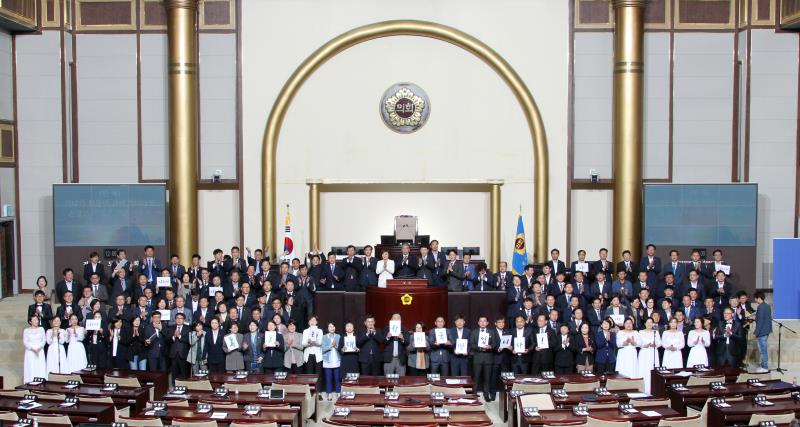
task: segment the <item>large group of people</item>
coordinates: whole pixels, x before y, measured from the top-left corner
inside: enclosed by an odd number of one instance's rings
[[[658,365],[673,368],[697,365],[743,366],[750,323],[755,321],[754,333],[761,355],[761,369],[768,369],[766,341],[771,331],[771,310],[762,293],[755,293],[756,310],[745,292],[735,292],[728,279],[731,269],[716,249],[713,261],[703,261],[697,251],[687,260],[680,260],[678,251],[670,251],[670,259],[662,261],[651,244],[637,263],[626,250],[617,264],[610,262],[607,249],[599,251],[599,259],[590,263],[582,250],[568,268],[556,248],[543,266],[527,265],[521,275],[511,273],[504,262],[496,273],[465,255],[459,260],[455,249],[443,254],[435,240],[415,255],[406,244],[395,260],[386,252],[376,259],[367,245],[360,256],[352,245],[343,259],[330,252],[324,263],[319,253],[280,261],[276,269],[262,250],[231,248],[229,255],[218,248],[206,263],[196,254],[188,267],[174,254],[166,265],[154,256],[154,247],[147,246],[141,259],[130,261],[122,249],[107,267],[94,252],[83,266],[82,282],[70,267],[53,287],[44,275],[38,278],[28,314],[29,327],[22,333],[25,350],[24,380],[77,371],[88,366],[170,371],[174,378],[184,378],[197,370],[315,373],[329,396],[339,391],[340,379],[348,373],[418,375],[433,373],[474,376],[477,389],[488,402],[495,398],[501,372],[527,373],[589,371],[649,379],[649,371]],[[329,291],[359,291],[370,286],[384,286],[389,277],[427,278],[429,285],[447,287],[450,292],[505,291],[506,313],[488,313],[475,319],[437,317],[434,324],[404,323],[399,314],[380,314],[379,321],[387,326],[379,330],[373,314],[341,325],[321,324],[315,314],[315,293]]]

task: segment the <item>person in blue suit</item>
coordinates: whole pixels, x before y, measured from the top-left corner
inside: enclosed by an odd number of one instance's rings
[[[611,329],[613,325],[610,319],[606,319],[602,321],[600,329],[597,331],[595,339],[596,347],[595,364],[595,372],[599,374],[609,374],[615,372],[616,356],[616,339],[615,334]]]

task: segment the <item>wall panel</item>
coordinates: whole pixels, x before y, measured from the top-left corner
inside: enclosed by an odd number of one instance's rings
[[[4,31],[0,31],[0,120],[13,120],[13,83],[12,66],[13,62],[12,53],[12,36],[8,33]]]
[[[236,40],[234,34],[199,34],[200,68],[200,159],[200,175],[202,179],[211,179],[216,169],[222,170],[222,179],[236,179],[236,173],[236,65]]]
[[[644,75],[644,134],[643,177],[647,179],[669,179],[669,166],[669,118],[670,96],[670,37],[668,33],[659,32],[657,33],[646,33],[644,39],[645,68]]]
[[[168,86],[166,70],[167,66],[167,36],[163,34],[142,34],[140,39],[141,61],[141,130],[142,150],[141,154],[142,174],[142,179],[168,179],[169,160],[168,139],[169,135],[168,120]]]

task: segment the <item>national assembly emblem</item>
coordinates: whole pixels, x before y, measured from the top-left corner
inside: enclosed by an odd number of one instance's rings
[[[399,133],[411,133],[416,131],[426,123],[430,113],[430,103],[427,94],[417,85],[410,83],[399,83],[390,87],[382,96],[380,109],[382,118],[384,122],[390,129]]]

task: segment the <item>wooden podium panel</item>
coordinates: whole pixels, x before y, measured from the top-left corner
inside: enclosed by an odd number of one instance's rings
[[[428,285],[428,279],[420,279],[410,278],[408,279],[387,279],[386,284],[387,288],[392,287],[401,287],[418,289],[419,288],[426,288]]]
[[[390,286],[386,288],[368,287],[366,291],[365,312],[373,314],[376,318],[376,325],[381,328],[387,326],[390,315],[396,312],[401,314],[404,327],[411,329],[416,322],[423,322],[427,328],[432,327],[437,316],[443,316],[448,319],[448,292],[446,287],[438,287],[432,288],[412,286]]]

